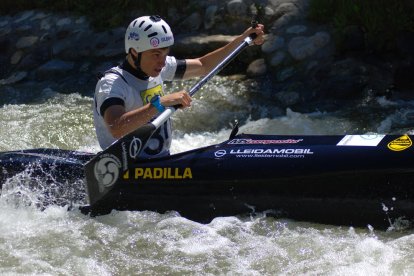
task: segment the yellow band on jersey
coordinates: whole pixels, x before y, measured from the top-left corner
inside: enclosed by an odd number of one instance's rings
[[[162,87],[162,85],[160,84],[156,86],[149,89],[140,91],[140,94],[143,104],[145,104],[149,103],[152,98],[157,95],[162,96],[164,95]]]

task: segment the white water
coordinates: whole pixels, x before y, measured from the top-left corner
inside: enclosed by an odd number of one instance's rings
[[[414,273],[414,232],[410,229],[398,229],[398,224],[386,231],[380,231],[369,226],[362,228],[342,227],[271,218],[262,213],[249,217],[218,217],[208,224],[199,224],[181,217],[176,213],[160,214],[153,212],[122,212],[114,211],[109,215],[93,218],[83,215],[75,208],[50,206],[40,209],[36,190],[28,189],[26,183],[32,180],[29,168],[26,173],[7,180],[7,188],[2,193],[0,199],[0,275],[163,275],[168,274],[183,275],[327,275],[410,275]],[[92,102],[91,98],[76,94],[64,95],[47,89],[42,100],[24,102],[24,98],[0,107],[0,151],[43,147],[64,148],[95,152],[99,150],[93,129],[90,109]],[[219,82],[209,85],[199,96],[190,110],[177,112],[174,116],[176,129],[172,152],[178,152],[220,142],[227,138],[231,130],[229,125],[232,120],[254,109],[242,88],[238,87],[239,96],[226,103],[231,90]],[[286,116],[242,120],[240,132],[250,133],[295,134],[339,134],[364,129],[375,132],[389,131],[402,121],[410,108],[406,107],[386,116],[368,128],[361,127],[360,123],[340,115],[323,113],[303,114],[288,110]],[[37,182],[37,187],[44,188],[45,183]],[[210,89],[213,96],[206,95]],[[388,101],[380,105],[390,105]],[[403,132],[412,132],[409,128]]]

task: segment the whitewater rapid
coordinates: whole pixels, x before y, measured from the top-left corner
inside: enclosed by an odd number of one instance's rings
[[[114,211],[109,215],[92,218],[81,213],[76,207],[82,200],[64,205],[41,206],[38,190],[27,189],[26,183],[37,179],[31,179],[29,168],[25,173],[7,180],[7,186],[0,196],[0,275],[163,275],[167,274],[204,275],[313,275],[317,274],[342,275],[380,275],[389,274],[408,275],[414,273],[414,231],[391,224],[388,231],[380,231],[368,225],[364,228],[354,228],[350,226],[333,226],[273,218],[261,212],[238,217],[219,217],[207,224],[200,224],[184,218],[174,211],[164,214],[149,212]],[[409,102],[397,109],[398,104],[382,99],[378,99],[378,106],[388,110],[390,106],[396,108],[388,114],[383,114],[368,124],[364,116],[357,117],[349,116],[352,112],[339,112],[329,113],[321,111],[305,114],[287,108],[284,115],[273,116],[268,107],[258,106],[249,96],[249,91],[237,83],[217,78],[200,91],[189,110],[177,111],[173,118],[175,129],[171,152],[176,153],[221,142],[228,138],[235,120],[240,122],[240,133],[283,134],[312,134],[379,133],[396,132],[413,133],[410,127],[412,107]],[[58,148],[92,152],[100,151],[92,124],[92,96],[75,93],[63,94],[46,87],[31,98],[28,91],[5,95],[0,110],[0,151],[36,148]],[[37,186],[41,191],[48,184],[38,181]],[[83,191],[74,189],[72,193],[82,196]],[[185,83],[174,88],[190,85]]]

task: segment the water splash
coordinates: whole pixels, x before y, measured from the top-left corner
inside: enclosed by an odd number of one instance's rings
[[[0,200],[8,204],[17,208],[28,207],[33,207],[37,209],[42,210],[51,205],[72,207],[86,204],[86,192],[84,187],[84,183],[82,179],[59,179],[55,173],[53,166],[46,170],[40,163],[33,163],[25,168],[25,170],[6,179],[2,186],[0,196]]]

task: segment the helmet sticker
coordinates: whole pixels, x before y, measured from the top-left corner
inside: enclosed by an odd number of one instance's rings
[[[158,38],[155,37],[150,40],[150,44],[154,47],[158,47],[158,46],[160,42]]]
[[[173,36],[165,36],[167,37],[162,37],[161,40],[163,42],[167,42],[171,40],[173,40]]]
[[[138,33],[136,32],[130,32],[128,36],[128,40],[133,40],[138,41],[140,38]]]

